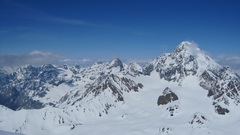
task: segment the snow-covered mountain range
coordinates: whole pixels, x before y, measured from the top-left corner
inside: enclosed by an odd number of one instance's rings
[[[97,135],[101,134],[112,135],[147,135],[155,135],[159,134],[168,135],[203,135],[201,134],[223,135],[227,134],[236,135],[240,132],[240,77],[230,69],[219,65],[191,42],[185,41],[180,44],[172,53],[164,54],[158,57],[143,67],[134,62],[127,64],[118,59],[108,62],[98,62],[89,67],[85,67],[75,66],[71,67],[64,65],[59,67],[50,64],[39,67],[28,65],[14,69],[10,72],[1,67],[0,71],[0,130],[30,135],[82,135]]]

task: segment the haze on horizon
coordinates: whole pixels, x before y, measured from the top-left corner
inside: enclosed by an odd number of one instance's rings
[[[22,1],[14,0],[0,0],[0,66],[6,65],[9,61],[14,65],[19,65],[29,63],[53,63],[57,61],[62,64],[66,63],[77,64],[85,64],[100,60],[110,60],[115,58],[119,58],[123,60],[135,60],[139,62],[145,62],[167,52],[172,52],[179,43],[186,40],[195,42],[204,50],[221,64],[230,66],[239,71],[240,63],[239,47],[240,39],[240,25],[240,2],[236,0],[221,1],[213,0],[199,0],[195,1],[191,0],[151,0],[129,1],[125,0],[121,1],[103,0],[104,1],[92,0],[88,1],[82,0],[65,1],[61,0],[26,0]]]

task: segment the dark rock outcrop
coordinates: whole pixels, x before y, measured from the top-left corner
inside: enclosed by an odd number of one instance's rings
[[[176,100],[178,100],[178,96],[173,92],[172,92],[170,88],[166,87],[163,92],[163,95],[159,96],[157,103],[159,105],[165,105]]]
[[[94,95],[94,98],[103,92],[108,90],[116,98],[115,102],[117,102],[124,101],[123,92],[128,92],[132,91],[137,92],[144,87],[143,86],[141,83],[136,83],[132,80],[125,77],[120,77],[116,75],[112,74],[105,76],[101,76],[98,78],[96,80],[86,91],[79,99],[75,101],[72,105],[74,105],[76,102],[81,100],[89,95]],[[122,89],[119,89],[120,88]]]
[[[224,114],[229,113],[229,110],[220,106],[221,105],[216,105],[215,108],[216,113],[220,114],[221,115],[226,115]]]
[[[39,109],[44,107],[45,105],[39,101],[33,99],[33,97],[43,97],[47,94],[48,88],[43,85],[47,83],[50,84],[54,86],[57,86],[65,82],[59,78],[58,77],[58,76],[60,72],[57,68],[50,64],[47,64],[40,67],[35,67],[31,65],[27,65],[19,68],[14,72],[9,74],[5,73],[1,70],[0,73],[0,104],[5,106],[13,110],[26,109]]]
[[[192,128],[204,128],[206,123],[208,122],[208,119],[206,117],[199,113],[195,113],[192,120],[189,122],[191,124]]]
[[[121,60],[117,58],[118,59],[113,60],[110,64],[111,64],[111,67],[109,68],[115,67],[119,67],[121,72],[124,68],[123,64]]]

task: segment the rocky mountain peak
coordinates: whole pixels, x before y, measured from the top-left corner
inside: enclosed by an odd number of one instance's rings
[[[204,52],[200,49],[196,43],[188,41],[184,41],[180,43],[176,48],[173,53],[178,54],[189,55],[193,55],[191,56],[197,57],[199,55],[204,55]]]
[[[123,67],[123,64],[121,60],[117,58],[113,60],[112,60],[110,64],[112,67],[119,67],[117,66]]]
[[[42,69],[47,70],[55,70],[57,68],[55,67],[51,64],[45,64],[41,66]]]
[[[238,122],[239,118],[240,92],[240,78],[228,68],[221,67],[202,51],[193,42],[184,41],[171,53],[167,53],[160,56],[155,59],[143,68],[133,61],[127,65],[117,58],[109,62],[98,62],[88,67],[84,67],[76,66],[72,67],[65,65],[59,67],[49,64],[38,67],[27,65],[19,68],[10,73],[5,71],[0,66],[0,110],[1,114],[0,121],[0,127],[5,128],[10,131],[28,133],[29,128],[33,134],[39,129],[39,134],[50,134],[58,128],[66,127],[66,131],[72,134],[85,130],[86,125],[96,124],[98,130],[100,123],[104,123],[103,127],[106,127],[105,123],[112,123],[108,120],[114,120],[114,123],[123,123],[125,128],[127,124],[136,126],[134,123],[124,123],[136,119],[136,123],[146,124],[147,128],[154,123],[153,127],[158,127],[151,133],[158,134],[154,131],[161,131],[160,134],[173,132],[178,133],[187,127],[190,132],[195,128],[212,132],[215,127],[208,123],[224,123],[231,116],[232,120],[222,127]],[[178,121],[176,127],[169,125],[169,120],[173,122]],[[49,125],[50,122],[52,126],[45,129],[45,124]],[[10,111],[1,107],[1,105],[8,107]],[[17,123],[16,117],[23,120]],[[88,131],[92,131],[94,127],[90,126]],[[94,120],[95,117],[103,117],[102,121],[98,118]],[[221,131],[217,131],[210,134],[216,134]],[[219,117],[212,113],[224,116]],[[219,122],[218,119],[226,117]],[[148,131],[153,131],[152,126]],[[160,117],[160,121],[155,119]],[[35,127],[31,125],[40,125]],[[176,130],[179,126],[184,125]],[[143,128],[142,124],[139,128]],[[55,134],[62,134],[58,132]]]
[[[175,52],[178,52],[189,49],[196,49],[197,47],[198,46],[194,45],[194,43],[188,41],[184,41],[182,42],[176,47]]]
[[[218,64],[207,55],[206,55],[204,51],[201,50],[198,46],[198,45],[193,42],[185,41],[184,41],[178,45],[172,54],[174,58],[175,57],[178,58],[183,59],[183,63],[184,61],[190,59],[188,58],[195,59],[197,66],[198,64],[198,69],[202,70],[206,69],[213,70],[218,70],[222,67]]]
[[[27,71],[31,71],[35,69],[32,65],[28,64],[26,65],[25,65],[19,68],[18,71],[20,72]]]
[[[204,52],[197,46],[198,45],[192,42],[186,41],[182,42],[181,42],[171,54],[172,56],[180,59],[185,59],[189,57],[194,57],[196,59],[204,59],[204,60],[208,59],[208,55],[207,57]]]
[[[136,76],[142,74],[142,72],[143,70],[141,66],[135,62],[132,62],[128,64],[127,69],[127,73],[133,76]]]
[[[117,58],[113,60],[110,62],[110,69],[113,68],[117,68],[115,70],[119,71],[123,71],[124,70],[124,66],[122,61],[119,59]]]
[[[181,82],[181,80],[187,76],[192,75],[197,75],[201,74],[206,70],[215,71],[219,71],[222,67],[213,60],[208,56],[200,49],[198,47],[195,43],[187,41],[183,41],[185,42],[180,43],[172,53],[167,53],[160,56],[155,59],[148,65],[144,67],[144,74],[146,75],[150,75],[152,71],[157,70],[155,71],[159,72],[160,78],[162,78],[168,81],[174,81]]]

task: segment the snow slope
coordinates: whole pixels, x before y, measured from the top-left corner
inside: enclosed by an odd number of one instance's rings
[[[44,74],[44,78],[50,81],[40,80],[40,82],[44,82],[40,90],[47,88],[45,96],[33,95],[37,92],[33,90],[26,90],[33,100],[41,102],[44,106],[40,108],[36,108],[12,110],[4,106],[0,106],[0,130],[31,135],[77,135],[81,134],[88,135],[97,135],[101,134],[112,135],[155,135],[159,134],[164,135],[201,135],[205,134],[214,135],[238,135],[240,131],[240,113],[239,103],[240,81],[239,77],[228,68],[223,68],[200,50],[197,46],[190,42],[184,41],[171,53],[162,55],[152,61],[143,68],[136,63],[131,63],[127,65],[116,59],[110,62],[100,62],[96,63],[90,67],[85,68],[62,66],[64,67],[53,67],[48,65],[36,70],[31,67],[27,67],[17,74],[20,80],[30,76],[34,73],[40,75]],[[52,79],[47,76],[51,73]],[[30,80],[24,79],[25,82]],[[34,88],[29,86],[28,88]]]
[[[14,133],[2,131],[0,129],[0,135],[21,135],[23,134]]]

